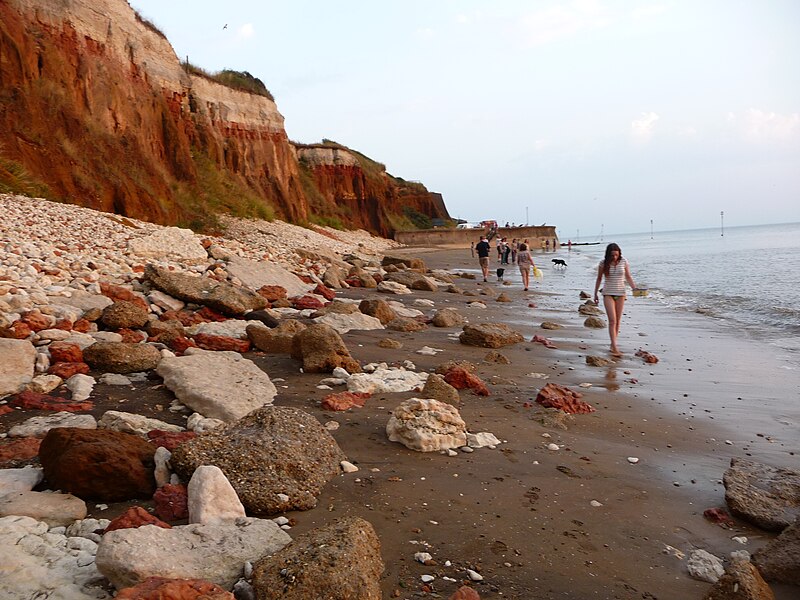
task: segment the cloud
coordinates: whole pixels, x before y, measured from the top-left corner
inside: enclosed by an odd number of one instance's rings
[[[435,35],[435,30],[432,28],[427,27],[423,28],[418,28],[415,32],[416,36],[420,38],[427,39],[432,39]]]
[[[598,0],[575,0],[567,4],[554,5],[546,9],[521,16],[521,25],[526,43],[532,46],[544,45],[565,38],[570,37],[587,30],[602,28],[611,24],[615,19],[605,7]]]
[[[242,40],[249,39],[255,34],[254,27],[251,23],[247,23],[238,28],[236,34],[237,39]]]
[[[641,118],[633,120],[631,123],[631,135],[634,141],[645,142],[651,138],[656,121],[661,117],[653,111],[641,114]]]
[[[728,119],[740,128],[746,138],[755,141],[779,141],[791,139],[800,132],[800,113],[784,114],[769,112],[754,108],[749,108],[741,118],[730,112]]]

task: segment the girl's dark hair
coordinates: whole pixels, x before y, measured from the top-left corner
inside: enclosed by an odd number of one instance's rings
[[[519,250],[524,251],[528,250],[527,244],[525,244],[524,242],[519,245]]]
[[[620,260],[622,259],[622,252],[620,247],[615,243],[611,243],[606,246],[605,255],[603,263],[603,272],[605,276],[609,276],[610,267],[612,263],[612,259],[611,254],[614,251],[618,251]]]

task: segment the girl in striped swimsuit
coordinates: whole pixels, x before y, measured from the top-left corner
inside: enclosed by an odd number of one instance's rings
[[[637,288],[632,278],[627,260],[623,258],[620,247],[615,243],[611,243],[606,248],[604,260],[599,263],[597,276],[594,291],[594,301],[598,304],[598,291],[604,277],[605,281],[602,291],[604,299],[604,304],[608,317],[608,325],[611,344],[610,352],[614,356],[622,356],[617,345],[617,339],[626,296],[625,281],[629,283],[632,288]]]

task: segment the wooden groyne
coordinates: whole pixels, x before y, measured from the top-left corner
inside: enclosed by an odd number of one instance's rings
[[[482,235],[489,235],[490,229],[436,229],[405,231],[395,231],[394,240],[409,246],[438,246],[458,248],[469,248],[472,242],[477,243]],[[496,236],[492,238],[491,243],[493,247],[498,238],[506,238],[510,243],[513,238],[523,241],[527,240],[530,247],[534,249],[540,249],[545,247],[546,241],[550,241],[550,248],[553,249],[553,240],[558,241],[555,226],[521,226],[519,227],[498,227]]]

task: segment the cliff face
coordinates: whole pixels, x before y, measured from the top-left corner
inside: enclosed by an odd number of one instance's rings
[[[302,170],[306,170],[312,176],[314,185],[321,192],[316,198],[311,194],[313,210],[325,215],[332,215],[355,226],[386,235],[408,223],[410,215],[423,215],[427,217],[445,219],[450,218],[440,194],[430,192],[420,183],[405,181],[387,174],[384,166],[346,148],[317,145],[313,146],[298,146],[297,153]]]
[[[281,114],[270,97],[232,89],[203,76],[188,73],[163,35],[137,16],[125,0],[1,0],[0,13],[0,174],[18,166],[49,188],[49,196],[89,207],[161,223],[199,224],[213,211],[264,217],[272,213],[296,223],[328,216],[340,218],[345,226],[360,226],[385,235],[391,231],[390,214],[402,214],[405,200],[415,207],[433,206],[414,195],[395,190],[390,177],[379,190],[365,178],[359,184],[358,165],[342,171],[337,164],[324,176],[298,162],[296,149],[288,140]],[[335,202],[350,193],[354,194],[350,222]],[[447,213],[442,204],[436,216]],[[368,209],[368,219],[359,209]]]

